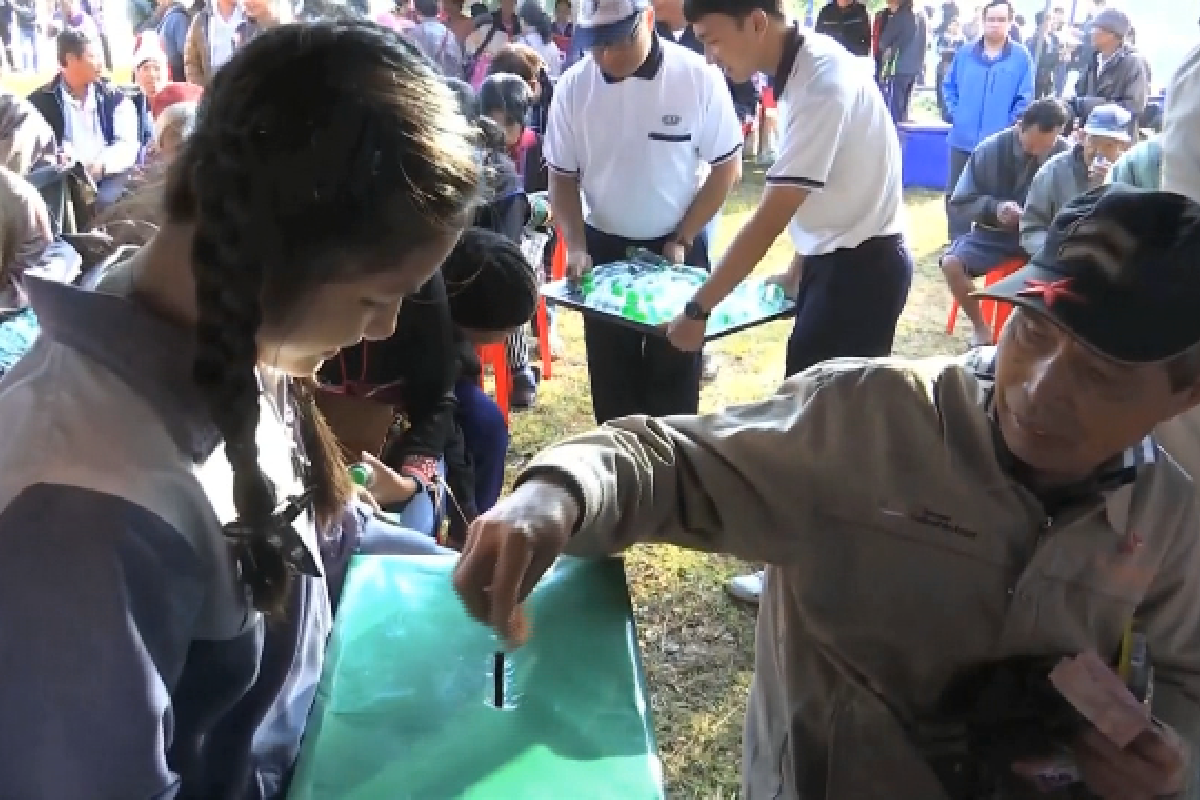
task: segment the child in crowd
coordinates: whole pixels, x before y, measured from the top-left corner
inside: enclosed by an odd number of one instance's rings
[[[519,246],[507,238],[486,229],[472,228],[466,232],[441,269],[446,283],[458,357],[459,374],[454,385],[457,408],[455,418],[465,446],[466,464],[473,480],[473,496],[468,504],[459,499],[466,522],[492,507],[498,499],[502,490],[508,442],[508,430],[502,412],[481,387],[481,369],[475,347],[502,341],[514,333],[520,333],[533,315],[539,298],[538,280]],[[465,530],[452,526],[450,540],[461,547]]]
[[[429,538],[381,522],[355,496],[346,465],[312,400],[309,384],[322,362],[356,341],[389,337],[402,301],[427,282],[457,241],[478,195],[479,171],[470,132],[443,83],[413,47],[367,23],[343,21],[271,28],[240,49],[213,77],[197,128],[170,169],[165,195],[165,223],[152,241],[109,273],[95,292],[28,278],[23,283],[44,330],[34,348],[0,383],[0,626],[6,641],[0,697],[0,769],[6,794],[16,797],[191,797],[270,800],[284,796],[319,679],[341,577],[353,551],[437,552]]]
[[[500,233],[520,245],[530,218],[530,204],[520,176],[510,155],[515,127],[519,131],[525,109],[520,105],[519,98],[528,96],[528,91],[519,78],[509,75],[499,76],[489,75],[484,81],[478,94],[462,81],[448,80],[460,101],[463,112],[478,128],[480,133],[480,154],[489,178],[487,200],[477,211],[474,224]],[[536,393],[539,377],[530,366],[528,345],[523,330],[512,333],[506,340],[508,366],[513,379],[509,404],[514,408],[529,408],[536,402]],[[525,94],[515,87],[519,83]],[[512,85],[511,91],[502,87]]]

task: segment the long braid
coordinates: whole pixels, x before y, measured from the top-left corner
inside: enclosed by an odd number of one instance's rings
[[[206,400],[212,420],[224,438],[226,456],[233,470],[233,499],[238,518],[253,534],[238,552],[238,569],[252,596],[255,606],[267,614],[280,614],[290,585],[290,572],[282,553],[268,544],[267,535],[277,499],[273,485],[259,465],[255,437],[260,415],[257,334],[262,323],[261,293],[264,281],[264,257],[253,249],[257,241],[247,235],[246,226],[253,204],[247,173],[237,167],[254,153],[239,153],[225,140],[219,148],[199,139],[191,143],[198,151],[191,179],[197,190],[197,223],[192,245],[197,307],[194,378]],[[202,190],[205,183],[223,188],[222,192]]]

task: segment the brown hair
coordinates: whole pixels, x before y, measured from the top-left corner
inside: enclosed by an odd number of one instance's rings
[[[234,477],[234,502],[240,522],[254,532],[237,564],[259,610],[280,613],[292,578],[282,550],[268,533],[278,497],[258,462],[255,435],[259,419],[257,332],[265,324],[284,325],[312,292],[328,282],[393,270],[399,255],[461,227],[478,189],[479,176],[468,126],[450,93],[417,50],[392,32],[364,21],[340,21],[275,27],[245,44],[215,76],[203,99],[194,131],[170,168],[164,199],[169,222],[195,224],[192,255],[197,307],[194,379],[222,436]],[[336,519],[353,491],[340,452],[304,384],[292,382],[318,523],[326,526]]]

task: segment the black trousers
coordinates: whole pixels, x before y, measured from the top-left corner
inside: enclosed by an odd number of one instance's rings
[[[685,353],[673,347],[664,335],[649,334],[585,315],[584,328],[593,410],[596,421],[601,424],[617,418],[638,414],[661,416],[697,413],[701,375],[701,357],[699,353]],[[605,233],[589,226],[585,230],[588,252],[595,265],[626,259],[629,247],[641,247],[660,255],[668,237],[646,241],[629,239]],[[709,269],[707,243],[702,235],[696,238],[686,260],[689,265]]]
[[[890,354],[898,319],[905,305],[913,275],[913,261],[901,235],[870,238],[855,248],[839,249],[827,254],[805,257],[801,283],[798,291],[795,324],[787,346],[786,373],[789,377],[825,360],[841,357],[876,357]]]

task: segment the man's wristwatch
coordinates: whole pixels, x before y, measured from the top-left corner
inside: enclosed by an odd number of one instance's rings
[[[687,319],[695,321],[704,321],[708,319],[711,312],[707,311],[695,300],[690,300],[684,305],[683,314]]]

